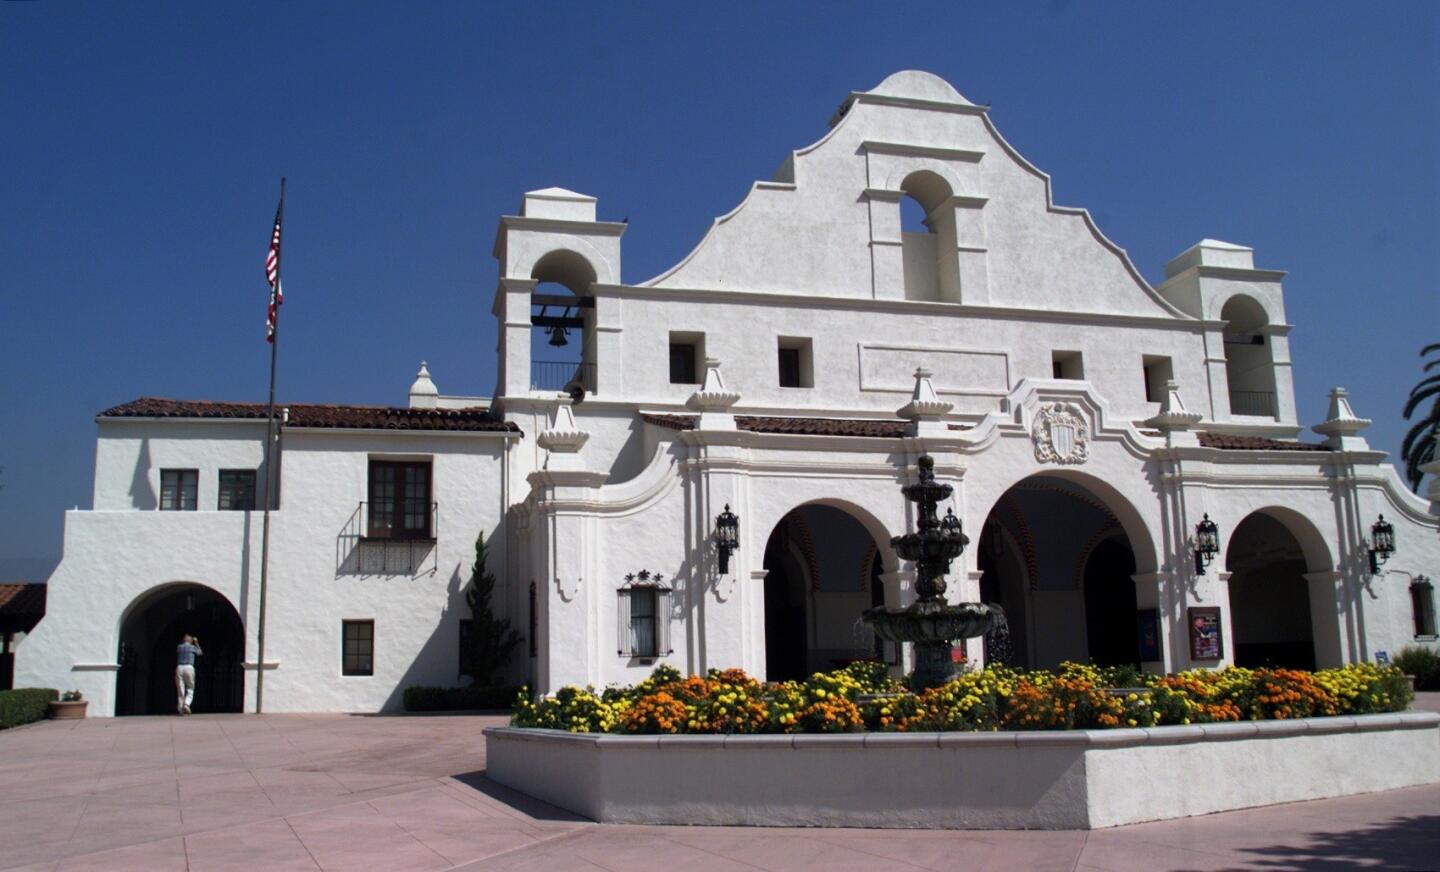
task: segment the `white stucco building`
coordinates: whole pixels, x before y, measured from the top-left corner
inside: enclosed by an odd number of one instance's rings
[[[566,683],[631,683],[665,660],[686,671],[737,666],[759,676],[786,678],[857,657],[882,656],[903,669],[903,653],[876,647],[856,619],[871,604],[905,605],[913,575],[887,544],[911,522],[899,491],[928,452],[972,541],[950,578],[953,598],[1001,603],[1009,616],[1013,662],[1037,667],[1085,658],[1167,671],[1231,663],[1324,666],[1371,659],[1409,644],[1436,644],[1430,578],[1440,575],[1440,486],[1416,497],[1361,434],[1366,425],[1338,387],[1312,436],[1296,415],[1281,271],[1257,267],[1249,247],[1204,239],[1168,263],[1164,282],[1152,287],[1083,210],[1053,205],[1048,180],[1001,137],[982,108],[930,74],[904,71],[844,100],[821,140],[794,152],[667,273],[634,285],[622,281],[623,223],[598,220],[595,199],[558,188],[525,193],[519,215],[501,217],[494,248],[501,272],[492,307],[501,333],[493,398],[443,397],[423,367],[403,408],[290,405],[279,448],[279,502],[272,519],[264,664],[256,662],[262,518],[251,489],[263,476],[264,406],[141,399],[99,415],[93,510],[67,513],[64,558],[50,581],[49,613],[20,653],[18,683],[85,690],[96,714],[167,710],[170,655],[181,631],[208,640],[210,708],[252,708],[255,672],[264,668],[266,711],[395,709],[406,685],[456,685],[464,590],[477,532],[489,533],[498,605],[524,635],[509,677],[548,692]],[[715,519],[728,508],[738,519],[738,546],[721,573]],[[1381,516],[1394,527],[1395,553],[1371,572],[1372,529]],[[1207,516],[1216,526],[1220,551],[1197,568],[1196,527]],[[983,640],[969,641],[968,656],[984,659]]]

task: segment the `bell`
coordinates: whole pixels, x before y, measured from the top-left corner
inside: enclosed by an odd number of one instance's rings
[[[550,329],[550,338],[547,344],[553,347],[561,347],[567,345],[568,343],[565,337],[568,332],[565,328],[559,326],[555,326]]]

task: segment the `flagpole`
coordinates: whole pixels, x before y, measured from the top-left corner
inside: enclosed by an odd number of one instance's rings
[[[272,297],[271,330],[270,341],[271,349],[266,439],[264,449],[264,460],[266,472],[263,495],[262,547],[259,598],[257,676],[255,713],[263,714],[263,689],[265,670],[265,640],[268,574],[268,558],[270,534],[270,512],[277,470],[273,450],[276,442],[275,421],[275,392],[278,343],[279,296],[281,285],[283,234],[277,243],[276,270],[276,285],[271,290]],[[280,184],[280,199],[275,227],[282,227],[286,179],[282,176]]]

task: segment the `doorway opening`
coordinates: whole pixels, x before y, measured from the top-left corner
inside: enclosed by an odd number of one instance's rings
[[[177,702],[175,679],[177,647],[185,633],[196,637],[203,652],[195,661],[196,685],[192,711],[196,713],[239,712],[243,710],[244,683],[243,670],[245,635],[241,619],[229,600],[214,589],[195,583],[182,583],[163,586],[139,597],[128,609],[121,626],[115,715],[176,714]]]

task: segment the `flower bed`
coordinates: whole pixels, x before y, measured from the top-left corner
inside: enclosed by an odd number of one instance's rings
[[[532,701],[521,691],[511,726],[562,730],[574,733],[651,734],[752,734],[1110,729],[1383,713],[1405,710],[1414,696],[1398,668],[1361,663],[1315,672],[1285,669],[1196,670],[1172,675],[1142,674],[1131,668],[1104,668],[1068,663],[1054,672],[997,667],[962,674],[946,685],[916,695],[887,673],[883,664],[863,662],[801,681],[762,684],[740,670],[713,670],[705,676],[685,676],[663,664],[647,679],[629,688],[563,688],[553,696]],[[1123,694],[1109,692],[1116,687],[1131,689]]]

